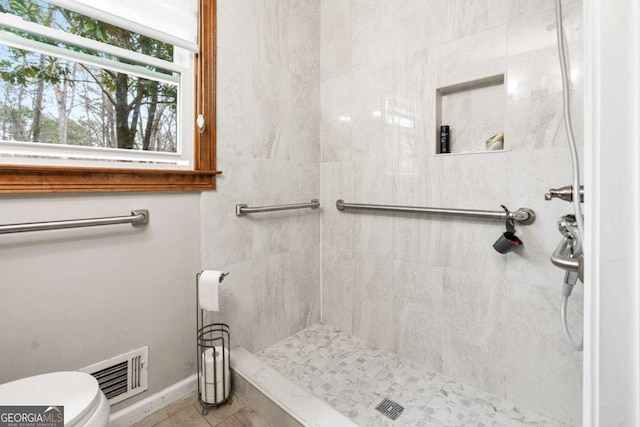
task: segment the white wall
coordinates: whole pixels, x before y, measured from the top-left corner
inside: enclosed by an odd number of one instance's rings
[[[182,194],[170,194],[7,196],[0,196],[0,224],[127,215],[134,209],[147,209],[151,212],[148,226],[136,228],[126,225],[0,235],[0,323],[0,383],[49,371],[74,370],[145,345],[149,346],[149,395],[194,374],[195,285],[194,278],[200,267],[200,197],[198,193]],[[118,406],[131,404],[133,399]]]
[[[588,304],[585,308],[588,334],[585,343],[585,426],[634,426],[640,424],[640,276],[638,261],[640,257],[640,229],[638,221],[640,214],[640,73],[640,9],[636,0],[614,2],[590,0],[585,3],[588,86],[586,102],[588,122],[586,150],[589,172],[587,183],[590,196],[587,200],[585,221],[587,225],[586,294]]]

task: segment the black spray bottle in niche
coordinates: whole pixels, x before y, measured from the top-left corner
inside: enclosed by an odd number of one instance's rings
[[[441,126],[440,127],[440,153],[450,153],[450,143],[449,126],[447,125],[443,125]]]

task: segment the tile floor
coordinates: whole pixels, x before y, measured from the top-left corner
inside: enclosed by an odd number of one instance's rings
[[[458,383],[451,379],[344,333],[330,325],[320,322],[256,354],[259,359],[299,386],[309,391],[363,427],[380,426],[398,427],[405,426],[530,426],[566,426],[560,422],[526,409],[470,386]],[[396,421],[391,421],[374,409],[386,396],[404,406],[404,411]]]
[[[211,409],[205,417],[201,413],[195,392],[187,397],[170,405],[165,408],[150,415],[131,427],[270,427],[269,423],[257,413],[239,396],[234,394],[231,404]]]

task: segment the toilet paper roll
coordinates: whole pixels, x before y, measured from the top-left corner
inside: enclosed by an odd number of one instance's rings
[[[202,361],[203,373],[200,377],[201,400],[207,403],[217,404],[225,400],[229,394],[230,390],[230,380],[229,353],[227,349],[220,346],[216,346],[214,355],[214,348],[208,348],[202,354]],[[222,361],[224,357],[227,361]]]
[[[199,277],[198,294],[198,301],[201,309],[209,311],[219,311],[219,287],[222,275],[224,274],[222,271],[204,270]]]

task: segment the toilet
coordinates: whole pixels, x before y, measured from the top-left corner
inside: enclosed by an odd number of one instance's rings
[[[54,372],[21,379],[0,385],[0,405],[28,406],[32,405],[53,406],[64,406],[65,427],[79,426],[92,427],[105,427],[109,419],[109,404],[104,394],[99,388],[97,380],[89,374],[78,372]]]

